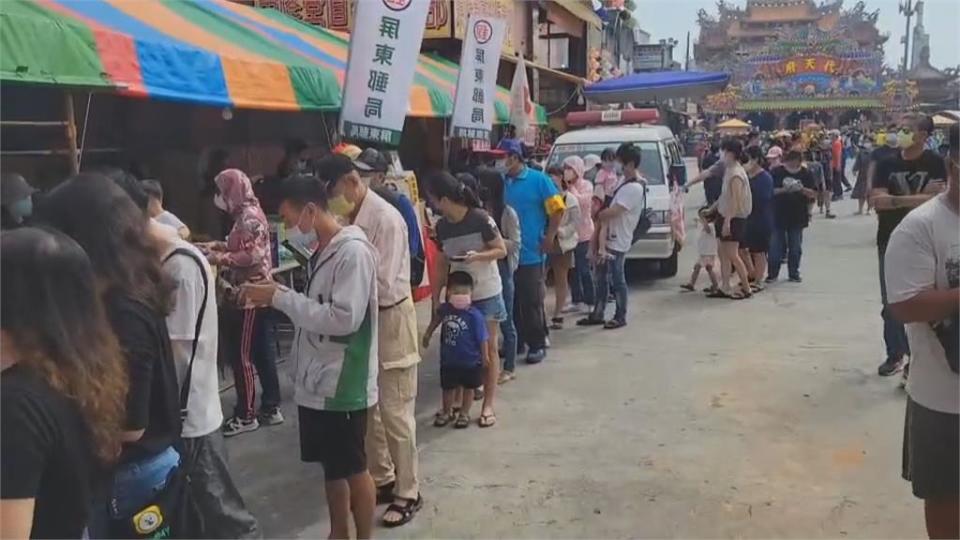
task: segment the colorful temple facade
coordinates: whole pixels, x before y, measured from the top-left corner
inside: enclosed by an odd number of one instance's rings
[[[719,0],[717,17],[709,15],[702,9],[699,14],[700,39],[694,50],[696,62],[701,69],[725,71],[732,73],[732,83],[724,93],[710,97],[705,105],[707,112],[750,116],[768,127],[791,127],[804,118],[814,118],[826,124],[834,124],[843,117],[872,116],[875,109],[909,108],[911,91],[906,85],[887,85],[883,63],[883,46],[888,38],[876,28],[877,12],[868,13],[860,1],[851,9],[844,9],[842,0],[827,1],[818,5],[812,0],[747,0],[745,8],[735,7]]]

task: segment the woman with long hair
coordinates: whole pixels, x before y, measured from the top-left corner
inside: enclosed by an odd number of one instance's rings
[[[752,295],[746,266],[739,254],[739,245],[744,239],[746,220],[752,210],[752,201],[748,177],[740,162],[743,152],[742,144],[737,139],[727,138],[721,143],[721,153],[724,169],[722,188],[720,196],[711,208],[719,215],[715,221],[716,236],[719,240],[719,256],[721,268],[721,289],[707,295],[711,297],[731,298],[737,300],[748,298]],[[731,270],[735,271],[739,278],[740,291],[730,291]]]
[[[228,169],[217,174],[214,180],[217,192],[213,203],[232,218],[233,224],[226,240],[199,245],[212,265],[220,267],[224,292],[220,306],[220,342],[226,357],[230,359],[234,377],[237,400],[234,415],[224,423],[224,435],[228,437],[255,430],[262,425],[277,425],[284,421],[279,405],[281,400],[277,373],[272,327],[268,318],[271,308],[267,307],[254,308],[246,306],[236,293],[240,285],[247,282],[271,279],[272,267],[268,223],[247,175],[238,169]],[[254,366],[259,377],[262,390],[260,410],[255,409],[256,387],[254,379]]]
[[[751,291],[756,292],[763,290],[763,283],[767,273],[767,259],[773,227],[773,179],[764,165],[764,157],[758,147],[750,147],[745,150],[746,162],[743,167],[749,178],[751,197],[751,212],[747,219],[745,237],[741,247],[741,257],[750,271]]]
[[[553,275],[553,285],[555,300],[551,320],[550,329],[558,330],[563,328],[564,321],[563,312],[566,305],[569,289],[568,278],[573,260],[573,252],[578,242],[578,235],[577,228],[580,218],[580,212],[579,203],[576,196],[570,192],[571,181],[575,176],[567,172],[569,168],[565,162],[563,167],[551,167],[547,172],[564,198],[565,206],[554,244],[548,253],[548,263]]]
[[[81,538],[88,523],[91,499],[95,499],[108,469],[120,455],[127,381],[123,356],[105,315],[90,260],[78,244],[60,233],[33,228],[23,228],[0,234],[0,257],[2,261],[0,308],[0,346],[2,350],[0,442],[3,454],[0,511],[0,538]]]
[[[480,427],[489,427],[497,423],[493,407],[499,368],[497,349],[499,324],[508,318],[502,295],[502,288],[496,261],[505,257],[507,251],[494,219],[481,209],[476,191],[477,181],[473,176],[465,173],[459,179],[446,172],[440,171],[426,178],[428,198],[442,216],[436,225],[436,237],[442,249],[436,258],[436,280],[432,281],[432,299],[435,313],[440,306],[441,294],[446,284],[446,278],[452,271],[464,271],[470,274],[474,282],[472,303],[486,318],[488,334],[484,380],[484,396],[479,423]]]
[[[55,227],[75,240],[87,252],[108,319],[125,356],[129,389],[123,426],[123,444],[108,501],[107,515],[114,521],[126,520],[138,512],[166,485],[171,472],[180,465],[180,456],[174,445],[179,439],[181,430],[178,382],[165,317],[172,307],[174,283],[161,267],[161,252],[155,236],[149,233],[147,216],[114,181],[100,174],[79,174],[49,192],[37,208],[37,221]]]
[[[514,313],[514,296],[515,288],[513,276],[519,263],[519,254],[521,238],[519,218],[515,210],[505,203],[505,182],[501,173],[491,168],[480,168],[478,172],[479,194],[484,210],[493,218],[502,236],[507,252],[507,256],[497,261],[501,281],[502,293],[507,315],[506,319],[500,322],[500,331],[503,337],[502,352],[503,357],[502,370],[498,379],[498,384],[503,384],[515,378],[515,363],[517,354],[518,336],[513,317]]]

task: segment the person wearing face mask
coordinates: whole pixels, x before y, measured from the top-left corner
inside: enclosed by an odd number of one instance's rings
[[[351,515],[357,538],[371,538],[376,500],[375,487],[367,466],[366,435],[371,408],[378,402],[378,344],[379,340],[377,256],[374,247],[359,226],[340,226],[338,216],[331,211],[324,183],[311,176],[294,176],[283,183],[279,211],[287,228],[302,235],[318,246],[308,265],[305,293],[300,293],[272,282],[242,285],[242,296],[247,303],[257,306],[271,306],[285,313],[294,324],[295,400],[298,406],[300,450],[302,462],[320,463],[323,468],[330,527],[329,538],[350,538]]]
[[[902,477],[911,484],[913,495],[923,501],[926,528],[929,538],[960,538],[960,471],[958,467],[960,412],[958,333],[960,326],[960,240],[957,233],[960,227],[960,131],[955,124],[949,133],[949,152],[946,158],[947,186],[945,191],[911,211],[892,232],[885,256],[885,279],[891,314],[905,324],[912,354],[909,380],[906,389],[908,395],[903,441]]]
[[[409,246],[407,225],[398,210],[369,188],[361,178],[355,163],[345,155],[335,154],[321,159],[316,166],[320,179],[328,185],[328,206],[330,211],[344,221],[361,229],[376,249],[377,256],[379,346],[379,403],[371,409],[366,444],[370,452],[369,466],[378,490],[378,501],[391,503],[383,517],[383,524],[388,527],[396,527],[409,522],[424,504],[419,489],[418,457],[414,411],[417,392],[417,375],[420,358],[416,310],[411,296]]]
[[[889,376],[903,370],[910,352],[903,324],[895,320],[889,313],[885,283],[884,255],[891,233],[910,211],[942,191],[945,183],[946,173],[943,160],[935,151],[927,150],[924,146],[933,129],[932,119],[928,115],[908,114],[901,119],[900,130],[895,137],[900,150],[876,165],[871,193],[871,200],[878,216],[877,240],[881,288],[882,312],[887,358],[878,368],[878,375]]]
[[[788,274],[790,282],[801,282],[800,269],[803,229],[809,225],[810,218],[809,205],[817,198],[816,181],[811,171],[803,164],[801,152],[792,150],[785,155],[783,165],[771,171],[773,179],[774,195],[773,201],[774,225],[768,260],[768,275],[766,282],[771,283],[777,281],[785,253],[787,258]]]
[[[27,219],[31,217],[33,212],[33,194],[37,191],[18,173],[5,173],[0,178],[0,229],[6,230],[16,228],[24,225]]]
[[[220,305],[221,345],[232,366],[237,396],[237,402],[233,416],[224,423],[224,436],[228,437],[255,430],[262,425],[275,425],[283,422],[272,332],[272,327],[267,320],[269,308],[248,306],[237,294],[237,287],[246,282],[269,280],[271,268],[269,230],[266,218],[253,191],[248,176],[238,169],[227,169],[218,174],[214,180],[217,190],[213,203],[233,218],[233,225],[225,242],[198,244],[212,265],[220,267],[219,280],[223,290]],[[260,412],[255,409],[256,389],[253,368],[257,369],[262,389]]]
[[[751,288],[755,292],[762,290],[762,283],[766,276],[767,268],[767,258],[773,226],[772,200],[773,196],[773,180],[769,172],[763,166],[763,158],[757,147],[746,149],[747,162],[744,167],[749,179],[752,209],[747,220],[745,238],[741,250],[741,255],[750,260],[748,267],[752,270],[750,278],[752,284]]]
[[[718,297],[739,300],[748,298],[752,295],[749,283],[749,277],[746,266],[739,253],[739,247],[744,238],[746,220],[752,209],[752,199],[748,177],[740,162],[743,152],[742,144],[737,139],[727,138],[721,145],[724,167],[723,188],[717,201],[711,208],[719,215],[715,221],[716,235],[719,240],[719,255],[721,270],[721,290],[709,293],[708,297]],[[738,274],[740,291],[731,291],[730,287],[731,267]]]
[[[502,286],[496,261],[507,257],[507,249],[494,219],[482,209],[476,193],[479,189],[477,180],[467,172],[454,177],[447,172],[438,172],[426,177],[428,197],[442,215],[436,225],[436,239],[442,249],[435,261],[436,278],[432,283],[432,304],[435,322],[441,303],[441,295],[451,272],[466,271],[472,278],[472,303],[483,315],[490,339],[483,345],[487,350],[484,355],[483,404],[478,422],[480,427],[492,427],[497,421],[493,406],[499,374],[497,347],[499,326],[508,316],[502,294]]]
[[[577,224],[578,242],[574,252],[574,267],[569,278],[572,306],[575,311],[582,309],[592,310],[594,302],[593,277],[590,268],[589,255],[590,245],[595,229],[592,215],[590,211],[592,200],[592,186],[582,173],[586,164],[586,158],[582,160],[576,156],[570,156],[564,160],[564,174],[571,194],[576,198],[579,208],[579,219]]]
[[[533,170],[525,165],[521,154],[515,150],[510,150],[505,161],[507,165],[505,199],[506,203],[515,210],[519,218],[521,231],[521,244],[519,264],[515,273],[515,311],[520,347],[527,346],[529,350],[525,361],[529,364],[539,364],[546,356],[546,330],[544,308],[544,279],[543,270],[544,256],[554,244],[564,209],[563,197],[550,178],[541,172]]]
[[[403,194],[399,192],[392,186],[386,184],[386,175],[390,168],[389,161],[384,154],[373,148],[366,148],[353,160],[360,176],[374,192],[388,202],[398,210],[406,223],[410,250],[411,278],[411,287],[418,287],[422,281],[425,269],[425,254],[422,237],[416,210],[412,202]]]
[[[569,286],[568,278],[573,260],[573,252],[579,243],[578,226],[580,219],[580,209],[578,199],[571,189],[578,176],[572,167],[576,167],[582,171],[582,160],[576,156],[570,156],[564,160],[564,168],[550,168],[550,176],[558,190],[563,194],[565,207],[557,234],[557,239],[548,254],[548,263],[553,275],[553,284],[555,299],[551,321],[550,328],[556,330],[562,329],[564,322],[563,313],[568,310],[566,304],[568,296]]]
[[[621,179],[614,149],[609,148],[602,150],[600,167],[594,179],[594,191],[591,215],[593,216],[602,209],[604,205],[609,204],[609,201],[619,184]]]

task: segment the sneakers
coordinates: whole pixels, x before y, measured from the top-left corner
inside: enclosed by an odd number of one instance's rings
[[[259,429],[260,425],[259,421],[255,418],[247,420],[241,419],[237,417],[232,417],[224,423],[222,429],[224,437],[230,437]]]
[[[504,370],[499,374],[498,381],[498,385],[502,385],[508,383],[516,378],[515,374],[511,371]]]
[[[901,357],[899,358],[887,358],[878,368],[878,375],[883,376],[891,376],[903,370],[906,364],[905,357]]]
[[[575,313],[583,311],[583,304],[579,303],[569,303],[560,311],[566,314],[571,313]]]
[[[546,356],[546,349],[537,349],[530,351],[525,360],[527,364],[537,364],[543,361]]]
[[[790,276],[788,280],[789,282],[800,283],[802,282],[802,278],[798,275],[794,275],[796,276]]]
[[[268,426],[272,426],[281,424],[284,422],[284,418],[279,408],[273,408],[273,409],[262,411],[258,414],[258,420],[261,425]]]

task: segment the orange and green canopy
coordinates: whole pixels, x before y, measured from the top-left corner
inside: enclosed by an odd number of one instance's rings
[[[0,1],[0,81],[67,86],[106,87],[128,96],[180,101],[204,105],[271,110],[339,110],[349,42],[348,36],[310,25],[273,10],[258,9],[220,0],[5,0]],[[408,115],[416,117],[449,117],[452,112],[458,65],[441,58],[421,54],[410,95]],[[500,87],[495,105],[498,122],[508,122],[509,92]],[[547,121],[542,107],[537,106],[533,120],[537,124]]]

